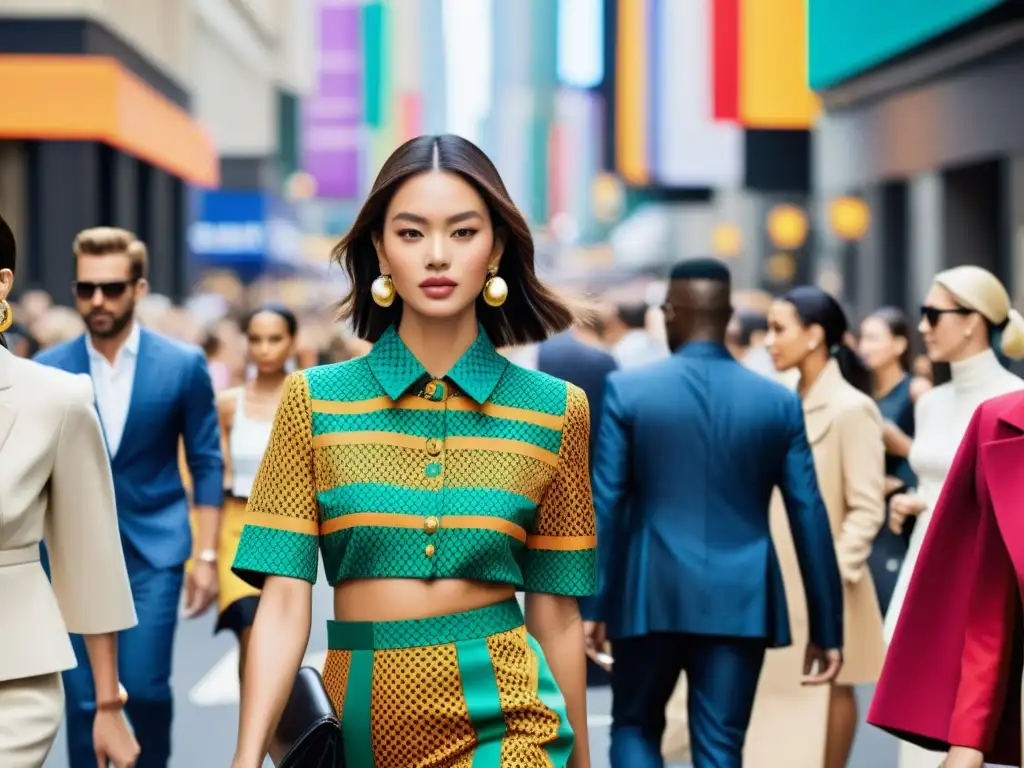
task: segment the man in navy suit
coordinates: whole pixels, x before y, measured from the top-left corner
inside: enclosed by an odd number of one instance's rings
[[[174,636],[183,584],[188,614],[200,615],[217,596],[217,543],[223,491],[223,464],[213,388],[202,352],[142,329],[135,323],[135,305],[146,293],[147,254],[145,245],[126,230],[103,227],[82,231],[75,241],[77,307],[87,326],[89,334],[41,353],[38,362],[91,376],[113,470],[120,531],[139,624],[119,636],[120,679],[128,695],[125,707],[142,751],[136,768],[167,768],[171,750],[172,697],[170,683]],[[92,675],[82,637],[71,636],[79,666],[64,673],[70,768],[96,768],[91,735],[95,704]],[[179,469],[179,444],[183,438],[199,522],[194,565],[186,578],[184,565],[193,552],[187,502]]]
[[[827,514],[819,492],[799,399],[794,393],[737,363],[725,347],[726,328],[731,315],[729,270],[720,261],[700,259],[683,262],[673,270],[664,311],[672,356],[667,360],[612,374],[608,379],[594,468],[594,497],[598,517],[599,595],[586,607],[588,652],[593,656],[612,641],[612,765],[616,768],[660,767],[666,707],[681,671],[687,672],[689,721],[694,768],[741,768],[743,745],[766,648],[791,644],[784,586],[769,530],[769,505],[774,487],[783,493],[805,586],[810,626],[805,683],[822,685],[836,678],[842,664],[843,610],[841,584]]]

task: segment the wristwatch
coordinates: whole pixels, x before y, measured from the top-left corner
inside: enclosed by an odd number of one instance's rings
[[[97,711],[117,711],[122,709],[128,700],[128,694],[124,686],[119,681],[118,686],[118,696],[115,700],[97,701],[96,707]]]
[[[196,554],[195,559],[196,561],[211,564],[217,564],[218,556],[216,549],[202,549]]]

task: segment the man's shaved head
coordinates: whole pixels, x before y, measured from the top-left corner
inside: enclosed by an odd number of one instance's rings
[[[727,266],[722,261],[701,258],[685,261],[676,265],[671,272],[665,309],[667,334],[670,347],[674,350],[693,340],[715,341],[724,344],[726,328],[732,315],[731,296],[731,277]]]

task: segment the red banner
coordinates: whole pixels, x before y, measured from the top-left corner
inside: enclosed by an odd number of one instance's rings
[[[740,29],[741,0],[712,0],[713,108],[712,114],[715,120],[735,122],[740,119]]]

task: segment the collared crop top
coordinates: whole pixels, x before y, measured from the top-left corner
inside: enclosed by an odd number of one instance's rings
[[[589,408],[582,390],[559,379],[513,365],[495,349],[484,331],[443,380],[432,380],[391,327],[365,357],[290,374],[271,438],[250,494],[246,521],[232,569],[240,578],[260,588],[267,574],[294,577],[316,583],[319,550],[330,584],[364,578],[467,579],[511,584],[524,591],[589,597],[596,589],[596,530],[588,464]]]

